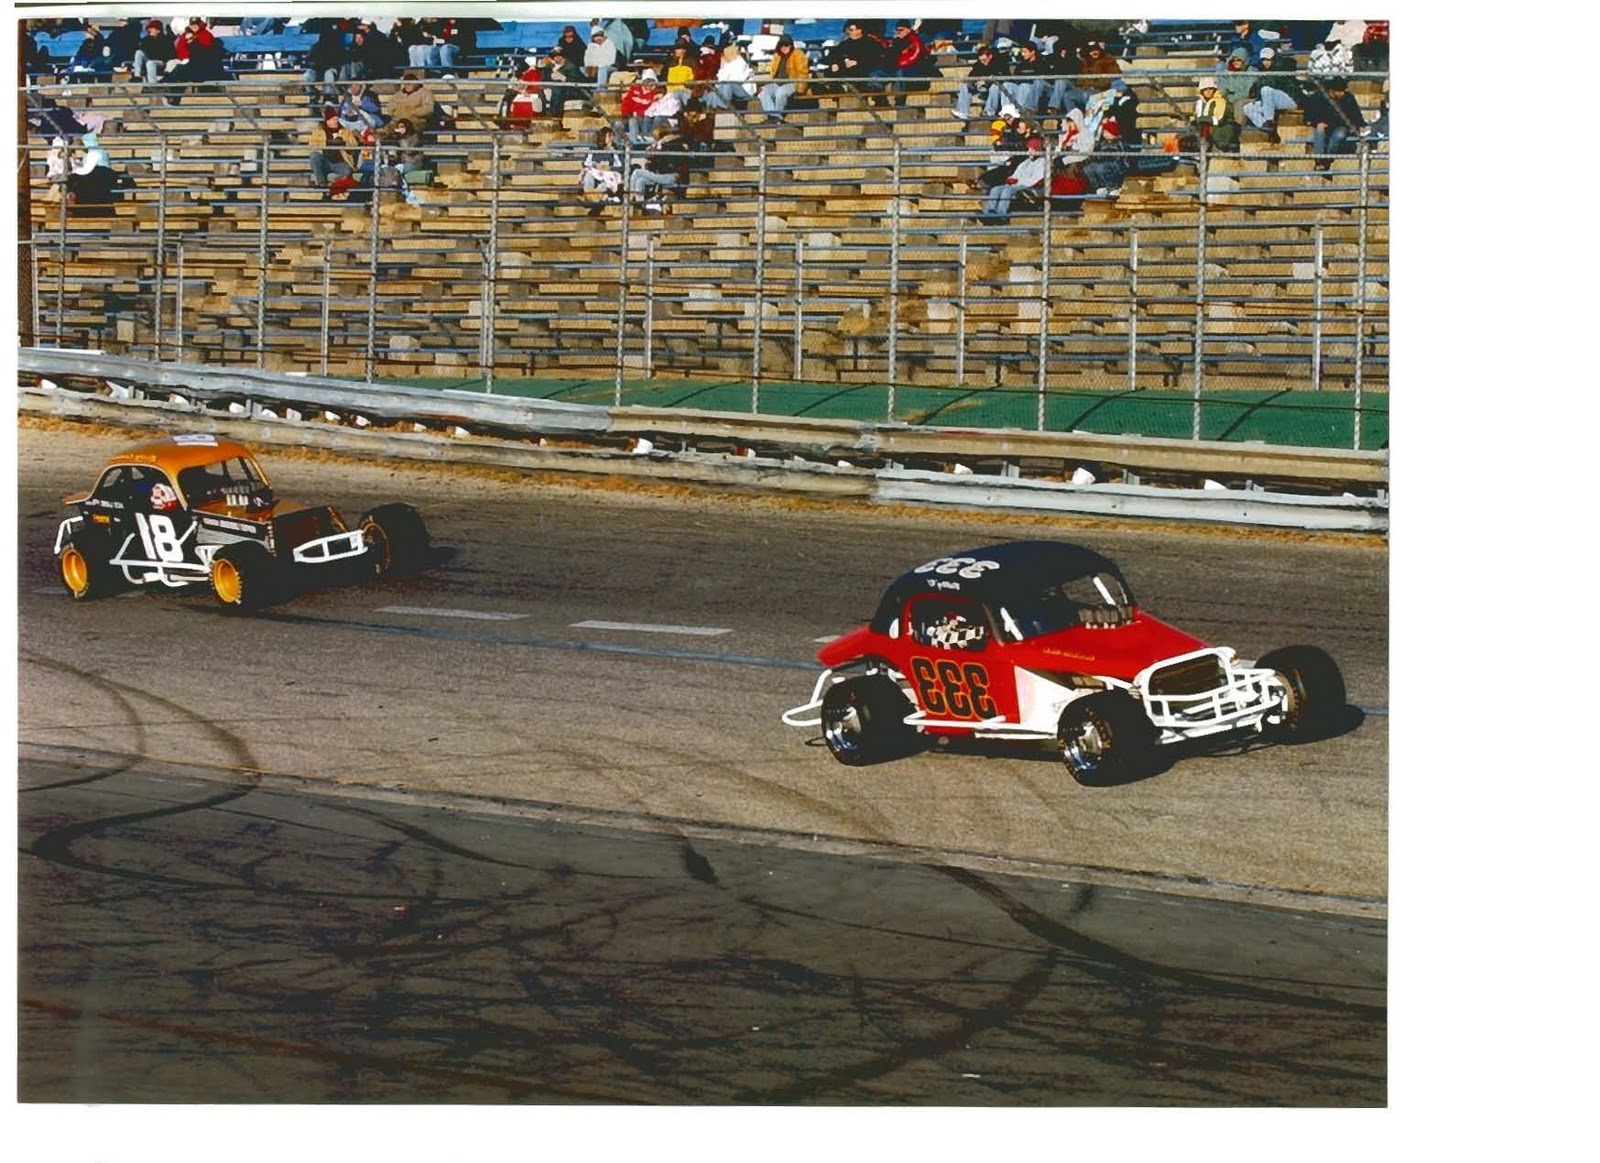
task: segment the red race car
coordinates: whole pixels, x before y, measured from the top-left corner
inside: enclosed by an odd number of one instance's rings
[[[826,644],[817,654],[824,669],[808,702],[783,714],[785,724],[821,727],[827,747],[840,763],[860,765],[909,754],[926,738],[957,737],[1052,741],[1079,783],[1111,782],[1136,777],[1160,746],[1204,738],[1228,742],[1255,735],[1282,739],[1315,738],[1334,728],[1345,708],[1344,680],[1333,658],[1316,646],[1284,646],[1251,664],[1164,623],[1139,608],[1117,565],[1089,548],[1058,542],[1018,540],[923,563],[890,583],[868,625]]]

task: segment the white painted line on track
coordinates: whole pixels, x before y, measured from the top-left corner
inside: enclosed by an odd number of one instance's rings
[[[379,608],[375,612],[489,621],[507,621],[524,619],[529,615],[521,613],[485,611],[450,608],[403,606],[388,606]]]
[[[617,622],[598,620],[588,620],[571,624],[571,628],[613,630],[703,636],[717,636],[732,633],[731,629],[723,628]]]
[[[816,643],[825,643],[834,641],[842,635],[825,635],[811,640]]]

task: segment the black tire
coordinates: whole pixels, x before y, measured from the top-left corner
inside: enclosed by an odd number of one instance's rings
[[[1256,666],[1276,671],[1289,694],[1281,722],[1269,727],[1267,733],[1275,738],[1288,741],[1309,741],[1322,737],[1335,728],[1347,704],[1347,694],[1341,671],[1333,658],[1318,646],[1296,645],[1273,650],[1257,661]]]
[[[85,601],[108,596],[126,590],[128,586],[124,572],[109,562],[111,551],[105,539],[88,531],[81,531],[64,545],[58,560],[63,586],[75,601]]]
[[[902,721],[915,709],[893,680],[884,675],[874,674],[848,679],[833,685],[824,694],[821,707],[821,719],[825,743],[835,759],[848,766],[863,766],[902,756],[914,749],[916,732]]]
[[[1074,700],[1064,708],[1058,724],[1058,742],[1064,762],[1076,781],[1087,786],[1122,782],[1139,777],[1149,769],[1156,743],[1155,730],[1142,706],[1128,693],[1113,690],[1093,693]]]
[[[256,542],[243,541],[221,547],[212,558],[209,575],[212,590],[218,601],[228,610],[242,612],[258,610],[279,600],[283,592],[281,567],[264,546]]]
[[[373,574],[379,577],[413,572],[425,566],[430,549],[430,538],[420,513],[412,506],[402,503],[391,503],[378,506],[362,515],[359,525],[368,546],[369,560]]]

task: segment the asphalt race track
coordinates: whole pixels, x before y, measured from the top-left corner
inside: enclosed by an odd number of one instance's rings
[[[1387,552],[1374,543],[797,506],[764,501],[571,489],[521,478],[260,452],[280,496],[335,502],[350,515],[383,500],[417,503],[446,553],[421,577],[306,594],[253,619],[222,615],[206,595],[138,595],[74,605],[60,588],[50,550],[64,494],[88,486],[102,456],[138,437],[26,425],[19,434],[19,1095],[26,1101],[1383,1105],[1386,1099]],[[889,577],[933,556],[1020,535],[1084,541],[1118,559],[1143,606],[1183,628],[1252,656],[1293,641],[1322,644],[1342,663],[1353,706],[1345,733],[1310,745],[1180,757],[1147,779],[1115,787],[1080,788],[1048,753],[934,752],[867,769],[847,769],[778,715],[810,694],[817,642],[863,621]]]

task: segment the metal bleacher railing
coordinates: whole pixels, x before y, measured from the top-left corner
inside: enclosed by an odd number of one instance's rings
[[[1118,194],[1016,207],[1000,226],[974,222],[981,198],[969,185],[991,157],[983,125],[949,117],[954,76],[888,110],[823,90],[816,108],[775,129],[752,112],[719,114],[714,151],[684,155],[693,174],[668,216],[617,204],[592,215],[576,184],[595,116],[568,118],[569,134],[496,122],[505,79],[464,76],[435,82],[455,117],[429,144],[432,184],[349,203],[330,201],[308,181],[305,96],[297,75],[235,79],[171,104],[124,84],[74,88],[109,119],[103,145],[136,183],[106,215],[89,217],[51,197],[41,140],[26,143],[33,220],[23,259],[33,278],[23,328],[39,343],[278,370],[432,383],[566,399],[994,427],[1085,430],[1374,449],[1388,440],[1388,144],[1364,140],[1322,177],[1305,147],[1310,131],[1285,124],[1282,145],[1249,141],[1239,153],[1178,154],[1169,173],[1127,179]],[[1191,73],[1130,68],[1123,74],[1141,95],[1152,156],[1188,119]],[[61,91],[46,84],[25,101]]]

